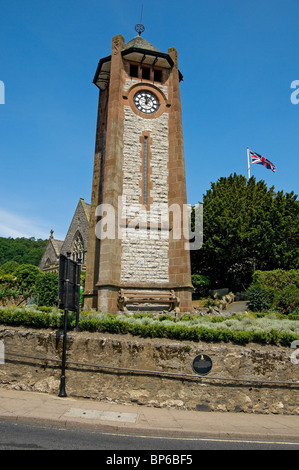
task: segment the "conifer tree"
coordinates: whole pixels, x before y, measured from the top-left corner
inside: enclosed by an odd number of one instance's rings
[[[284,194],[283,191],[275,192],[274,187],[268,189],[266,183],[262,180],[257,182],[254,176],[247,180],[244,176],[235,174],[226,177],[222,177],[215,183],[211,183],[211,187],[203,197],[203,247],[197,251],[191,251],[192,273],[204,274],[210,278],[213,287],[228,287],[234,291],[244,289],[250,284],[254,270],[290,269],[299,269],[299,203],[294,192]]]

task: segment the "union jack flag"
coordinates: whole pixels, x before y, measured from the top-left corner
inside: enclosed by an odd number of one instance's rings
[[[274,172],[276,171],[276,167],[274,164],[264,157],[253,151],[249,150],[250,155],[252,164],[259,164],[264,166],[265,168],[270,169]]]

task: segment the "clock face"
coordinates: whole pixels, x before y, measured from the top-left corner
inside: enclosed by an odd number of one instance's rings
[[[157,111],[159,107],[159,103],[158,99],[152,92],[145,90],[136,93],[134,97],[134,104],[137,109],[143,113],[147,114],[151,114]]]

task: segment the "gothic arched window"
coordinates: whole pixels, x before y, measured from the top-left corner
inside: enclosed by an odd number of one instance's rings
[[[81,264],[85,263],[85,254],[83,237],[79,231],[77,231],[73,239],[73,241],[71,247],[71,254],[72,258],[74,261],[78,261],[78,259],[81,259]]]

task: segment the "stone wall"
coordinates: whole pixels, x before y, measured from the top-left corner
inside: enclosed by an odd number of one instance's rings
[[[215,344],[186,342],[182,343],[163,339],[151,340],[134,337],[82,332],[69,332],[67,336],[67,354],[66,389],[68,396],[89,398],[120,403],[135,403],[148,406],[167,407],[208,411],[226,411],[233,412],[299,414],[299,365],[293,364],[290,359],[292,350],[288,348],[251,344],[243,347],[225,343]],[[18,389],[58,394],[60,381],[62,349],[62,331],[54,331],[7,327],[1,326],[0,331],[0,340],[5,344],[5,363],[0,365],[0,386]],[[192,369],[193,358],[202,353],[209,355],[213,362],[212,370],[206,377],[199,377]],[[285,384],[292,381],[293,385]]]

